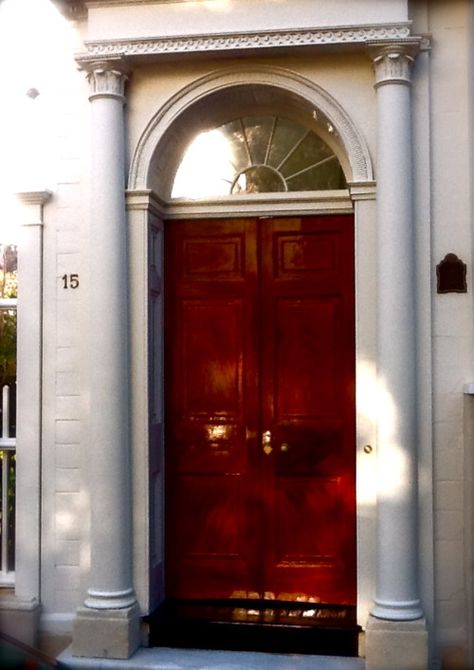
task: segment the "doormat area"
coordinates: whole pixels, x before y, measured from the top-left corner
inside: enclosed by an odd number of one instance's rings
[[[358,636],[361,628],[356,624],[356,607],[275,601],[201,601],[167,600],[148,620],[150,631],[150,646],[160,646],[205,649],[223,649],[239,651],[259,651],[283,653],[318,654],[352,657],[358,655]]]

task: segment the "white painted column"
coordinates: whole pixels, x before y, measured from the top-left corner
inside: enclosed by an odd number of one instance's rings
[[[88,351],[90,376],[89,385],[90,419],[89,469],[91,521],[91,557],[90,584],[85,602],[76,619],[73,649],[77,655],[127,657],[138,644],[138,610],[132,583],[131,489],[129,407],[129,380],[127,266],[127,250],[125,200],[124,90],[126,77],[123,71],[123,63],[114,61],[87,64],[88,78],[90,83],[92,156],[91,161],[90,275],[91,291]]]
[[[377,106],[377,288],[378,383],[379,397],[377,453],[377,567],[375,604],[372,610],[373,617],[395,621],[410,621],[424,617],[417,589],[417,479],[416,426],[415,303],[413,187],[411,116],[411,88],[410,71],[418,45],[395,45],[381,46],[373,54],[376,80]]]

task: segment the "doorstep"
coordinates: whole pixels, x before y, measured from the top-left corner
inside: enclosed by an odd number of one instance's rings
[[[235,652],[231,651],[160,648],[140,648],[130,659],[122,660],[72,657],[71,648],[66,649],[58,658],[61,667],[65,670],[364,670],[365,664],[364,659],[358,658],[288,654],[279,654],[255,652]]]

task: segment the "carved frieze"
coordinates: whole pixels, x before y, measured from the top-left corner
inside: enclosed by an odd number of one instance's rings
[[[364,45],[371,41],[391,40],[402,40],[410,37],[410,23],[396,23],[379,25],[327,27],[316,29],[284,30],[245,32],[218,34],[190,35],[133,39],[95,41],[85,42],[89,58],[99,58],[105,56],[149,56],[176,53],[195,53],[199,52],[298,47],[356,44]]]

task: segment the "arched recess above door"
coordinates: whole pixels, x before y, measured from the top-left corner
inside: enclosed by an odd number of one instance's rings
[[[187,146],[199,133],[221,126],[237,116],[278,115],[303,126],[322,139],[334,153],[340,163],[346,182],[361,184],[371,183],[373,179],[372,166],[367,144],[350,117],[342,107],[330,94],[313,82],[290,70],[269,66],[259,66],[247,68],[227,68],[212,73],[194,82],[174,95],[153,117],[139,140],[131,165],[128,188],[132,190],[151,189],[165,202],[170,200],[174,178]]]

